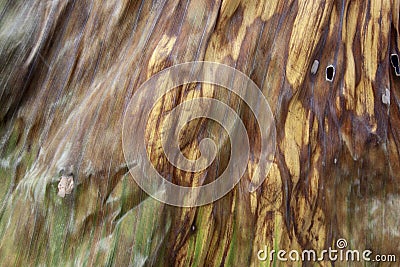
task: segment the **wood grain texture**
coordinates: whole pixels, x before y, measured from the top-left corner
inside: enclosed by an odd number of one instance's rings
[[[0,198],[0,260],[4,266],[27,265],[148,266],[260,266],[256,252],[266,246],[283,249],[323,249],[333,245],[338,238],[345,238],[353,249],[370,249],[377,253],[400,255],[400,80],[390,62],[390,53],[400,53],[400,0],[364,1],[328,0],[248,1],[244,0],[202,1],[88,1],[23,1],[1,0],[0,5]],[[121,134],[123,115],[130,99],[141,84],[156,73],[172,65],[195,60],[205,60],[227,64],[247,74],[259,87],[268,100],[275,116],[277,131],[277,152],[267,179],[255,193],[249,193],[246,189],[258,158],[257,143],[258,130],[254,118],[237,97],[212,86],[183,85],[163,98],[152,114],[146,134],[152,160],[159,172],[172,175],[176,183],[197,184],[196,176],[174,169],[167,161],[160,148],[160,134],[156,127],[165,114],[180,103],[201,96],[208,96],[223,100],[239,113],[249,131],[252,145],[252,154],[244,179],[225,197],[211,204],[197,208],[176,208],[158,202],[141,191],[130,175],[122,153]],[[205,137],[221,138],[221,127],[205,119],[188,124],[185,136],[180,136],[184,154],[190,158],[198,155],[198,140]],[[219,174],[229,159],[229,147],[224,145],[207,173],[207,181]],[[72,194],[63,198],[57,197],[57,183],[63,174],[73,174],[76,186]],[[326,80],[326,68],[332,64],[336,70],[332,83]],[[319,67],[314,76],[310,71],[314,60],[319,60]],[[390,93],[390,104],[381,102],[387,88]],[[333,266],[332,262],[325,261],[320,266]]]

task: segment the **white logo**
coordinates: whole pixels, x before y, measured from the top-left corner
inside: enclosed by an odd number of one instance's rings
[[[156,74],[140,86],[132,98],[125,113],[123,123],[123,152],[131,174],[139,186],[147,193],[159,201],[175,206],[186,207],[201,206],[212,202],[224,196],[237,184],[247,168],[250,154],[250,147],[248,135],[245,127],[238,114],[225,103],[213,98],[202,97],[181,103],[172,110],[160,124],[162,124],[161,138],[163,151],[171,164],[181,170],[191,172],[199,172],[209,167],[217,155],[218,145],[211,139],[205,138],[198,144],[202,156],[194,161],[185,157],[180,150],[177,133],[189,122],[198,118],[207,118],[215,121],[223,127],[230,137],[231,151],[230,160],[224,172],[212,182],[198,187],[190,187],[180,186],[171,182],[157,172],[147,155],[145,139],[145,131],[151,111],[169,91],[179,86],[190,83],[205,83],[221,86],[240,97],[250,108],[257,121],[260,132],[260,148],[259,161],[254,173],[248,190],[252,192],[257,189],[266,178],[275,154],[276,139],[276,132],[273,115],[269,105],[261,91],[253,81],[243,73],[226,65],[210,62],[196,61],[173,66]]]

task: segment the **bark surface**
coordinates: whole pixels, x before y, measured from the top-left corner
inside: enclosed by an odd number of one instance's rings
[[[0,261],[4,266],[35,265],[140,266],[144,265],[167,266],[258,266],[257,251],[265,247],[285,249],[322,249],[334,246],[337,239],[345,238],[352,249],[370,249],[377,253],[400,255],[400,79],[391,63],[391,54],[399,53],[400,0],[250,1],[243,0],[205,1],[79,1],[1,0],[0,6]],[[195,60],[205,60],[227,64],[245,73],[258,85],[269,102],[276,120],[277,150],[268,178],[256,192],[250,194],[246,188],[257,161],[257,128],[250,112],[240,106],[239,99],[212,86],[182,86],[166,97],[154,112],[147,131],[153,161],[161,173],[171,173],[178,184],[196,184],[198,176],[182,172],[171,167],[159,149],[160,137],[156,126],[166,113],[182,102],[201,96],[215,97],[223,100],[238,112],[249,131],[250,141],[254,147],[245,176],[229,194],[212,204],[196,208],[176,208],[156,201],[141,190],[130,175],[123,156],[121,134],[123,115],[129,101],[140,85],[154,74],[172,65]],[[190,158],[198,155],[198,141],[205,136],[220,138],[221,128],[206,120],[197,120],[187,125],[185,135],[179,136],[183,153]],[[229,146],[222,146],[207,173],[209,179],[220,173],[229,159]],[[73,191],[63,198],[57,195],[60,177],[73,175]],[[328,65],[335,67],[331,83],[326,78]],[[321,262],[320,266],[332,266],[332,262]],[[315,59],[319,62],[317,71],[313,66]]]

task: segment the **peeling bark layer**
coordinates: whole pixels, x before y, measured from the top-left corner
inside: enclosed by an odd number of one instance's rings
[[[66,265],[249,266],[258,266],[257,251],[265,245],[282,249],[323,249],[334,245],[338,238],[345,238],[353,249],[370,249],[377,253],[400,255],[400,153],[400,78],[391,62],[391,54],[399,54],[400,1],[304,1],[242,1],[238,0],[210,1],[81,1],[22,1],[0,0],[0,200],[0,261],[6,266],[33,264]],[[211,204],[197,208],[176,208],[158,202],[142,192],[130,176],[122,152],[121,133],[123,114],[131,97],[142,83],[156,73],[172,65],[195,60],[205,60],[227,64],[247,74],[259,87],[268,100],[276,118],[277,136],[277,151],[274,162],[266,180],[256,192],[250,194],[246,189],[257,160],[257,130],[253,115],[240,105],[239,99],[212,86],[182,86],[164,98],[153,114],[155,123],[179,103],[201,96],[217,97],[239,112],[249,131],[253,155],[244,178],[227,196]],[[184,154],[190,158],[198,155],[198,140],[208,135],[221,139],[221,128],[205,119],[188,124],[185,135],[180,137]],[[178,177],[176,183],[191,183],[196,177],[172,168],[158,149],[160,135],[151,119],[147,134],[153,162],[159,171]],[[222,171],[229,158],[229,146],[222,146],[215,161],[208,171],[209,180]],[[57,185],[63,175],[73,175],[75,189],[62,199],[57,196]],[[327,75],[331,64],[334,69],[329,82]],[[332,266],[332,262],[321,262],[321,266]]]

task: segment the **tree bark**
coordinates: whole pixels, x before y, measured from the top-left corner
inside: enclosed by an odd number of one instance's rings
[[[393,54],[399,54],[400,1],[330,1],[244,1],[235,0],[213,1],[81,1],[5,1],[0,1],[0,180],[0,259],[4,266],[29,265],[206,266],[258,266],[257,252],[266,246],[272,249],[296,250],[313,249],[319,251],[334,246],[339,238],[346,239],[350,248],[400,256],[400,157],[400,83]],[[201,207],[179,208],[163,204],[144,193],[131,177],[123,155],[121,131],[124,113],[131,98],[141,84],[159,71],[180,63],[201,60],[223,63],[242,71],[255,82],[269,102],[275,118],[277,141],[275,157],[267,177],[262,186],[252,193],[246,190],[258,159],[257,138],[259,131],[250,112],[244,108],[239,113],[248,130],[253,147],[245,175],[234,189],[220,200]],[[179,87],[163,99],[153,115],[158,120],[180,103],[202,96],[216,97],[238,110],[241,102],[237,97],[218,91],[212,86],[188,86]],[[192,184],[199,177],[174,169],[157,149],[160,139],[156,122],[152,121],[145,132],[153,153],[151,159],[159,172],[171,174],[176,183]],[[179,136],[184,155],[197,157],[199,138],[220,136],[221,128],[205,119],[187,124],[185,136]],[[223,145],[208,172],[207,180],[220,173],[229,160],[229,146]],[[73,191],[62,199],[58,194],[57,186],[63,176],[73,178]],[[333,266],[333,261],[318,262],[322,266]],[[305,260],[302,265],[313,265]]]

